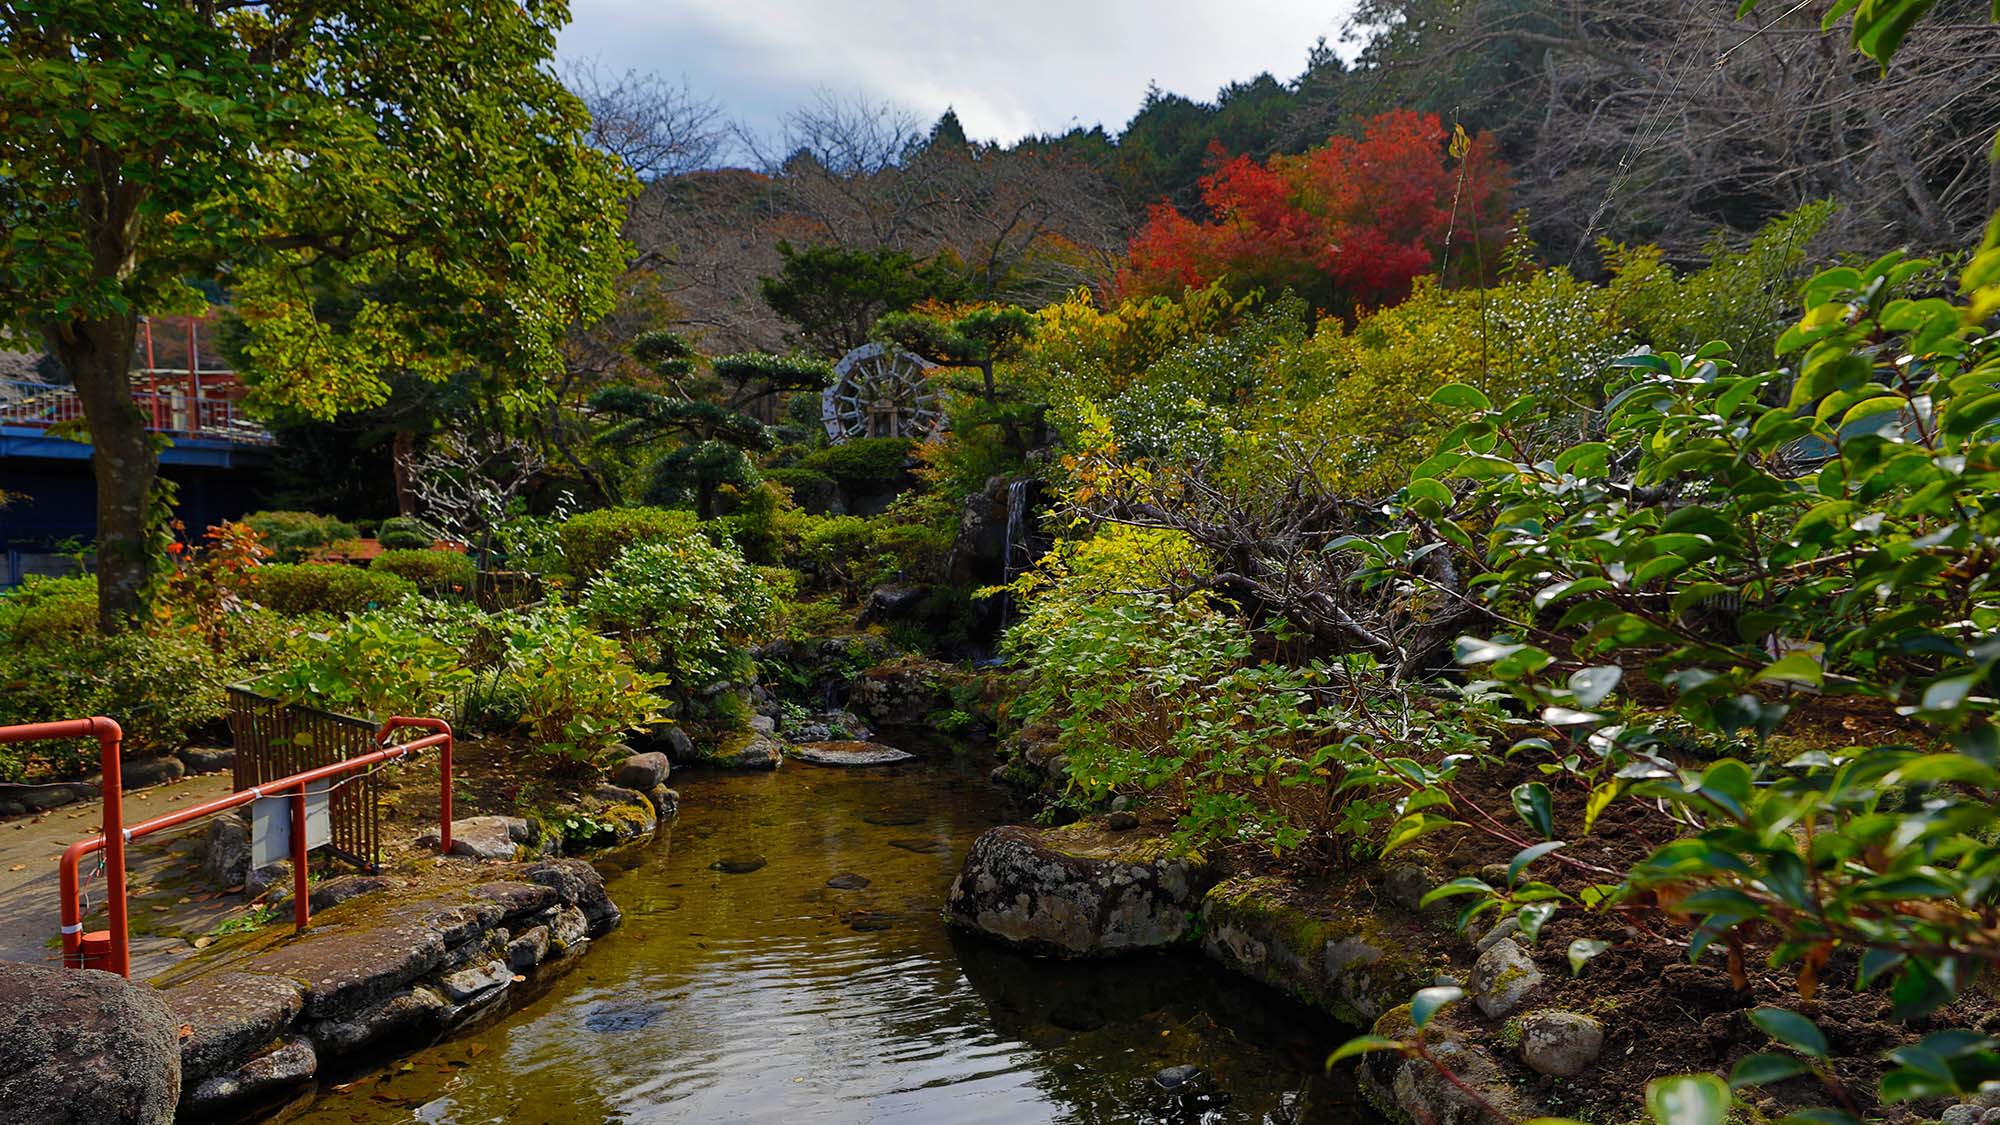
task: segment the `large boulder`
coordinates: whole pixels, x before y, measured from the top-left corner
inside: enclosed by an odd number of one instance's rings
[[[226,812],[215,816],[211,819],[198,851],[203,878],[217,887],[226,888],[242,885],[246,882],[251,856],[250,830],[247,820],[238,812]]]
[[[747,730],[725,736],[699,760],[719,768],[754,770],[773,770],[779,767],[785,755],[785,745],[769,732],[755,730]]]
[[[616,786],[641,793],[647,793],[667,780],[670,772],[670,762],[667,754],[660,750],[630,755],[613,771],[611,782]]]
[[[184,1082],[194,1086],[233,1068],[263,1045],[272,1042],[296,1020],[303,1011],[305,990],[301,982],[287,977],[237,972],[206,974],[166,990],[162,995],[177,1022],[187,1024],[192,1031],[179,1047]]]
[[[890,765],[914,760],[916,756],[906,751],[878,743],[852,740],[839,740],[795,744],[791,752],[792,756],[811,764],[827,766],[869,766]]]
[[[1366,1025],[1406,1000],[1411,992],[1429,982],[1435,968],[1411,950],[1422,946],[1394,920],[1377,917],[1365,911],[1339,910],[1326,917],[1300,903],[1297,888],[1283,880],[1242,876],[1218,884],[1205,895],[1201,909],[1203,951],[1217,962],[1323,1009],[1349,1024]]]
[[[1176,855],[1162,838],[1113,833],[1086,822],[1053,831],[1010,826],[991,829],[976,840],[952,888],[945,911],[948,921],[1033,951],[1060,956],[1108,955],[1176,944],[1192,936],[1203,894],[1214,881],[1214,872],[1201,857]]]
[[[485,815],[454,820],[451,825],[452,837],[451,854],[485,861],[509,861],[517,858],[522,848],[532,848],[539,842],[540,833],[532,823],[524,818],[493,815]],[[439,842],[438,832],[431,830],[418,835],[417,844],[420,849],[434,850]]]
[[[109,973],[0,961],[0,1120],[13,1125],[165,1125],[173,1121],[182,1081],[177,1022],[157,992]]]
[[[856,712],[878,726],[921,726],[929,723],[933,713],[952,708],[952,688],[961,676],[959,668],[942,662],[915,657],[905,657],[869,669],[854,680],[850,688],[849,705]]]

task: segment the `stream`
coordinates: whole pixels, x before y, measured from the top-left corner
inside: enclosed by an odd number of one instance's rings
[[[648,844],[625,851],[605,881],[625,920],[544,994],[500,1018],[335,1088],[284,1119],[312,1123],[437,1123],[784,1122],[788,1125],[858,1122],[1286,1123],[1375,1121],[1344,1074],[1322,1075],[1325,1053],[1349,1034],[1317,1013],[1189,954],[1068,963],[1025,957],[945,927],[938,909],[973,837],[1007,818],[1004,800],[969,755],[944,754],[900,767],[848,770],[791,762],[775,773],[678,775],[680,818]],[[1201,1067],[1200,1093],[1163,1091],[1155,1073],[1181,1064]],[[859,890],[827,886],[839,874],[868,879]]]

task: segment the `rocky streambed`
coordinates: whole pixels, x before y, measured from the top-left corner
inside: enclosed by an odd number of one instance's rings
[[[1376,1120],[1344,1078],[1327,1076],[1321,1063],[1345,1032],[1322,1013],[1180,950],[1091,963],[1043,959],[952,928],[938,909],[980,833],[1021,815],[985,777],[992,763],[891,738],[919,755],[898,765],[827,767],[789,760],[776,771],[676,773],[681,813],[651,840],[603,856],[604,889],[624,913],[621,926],[591,942],[589,956],[529,1001],[422,1049],[390,1068],[325,1076],[318,1102],[287,1120],[316,1123],[539,1121],[559,1125],[607,1122],[1164,1122],[1260,1123]]]

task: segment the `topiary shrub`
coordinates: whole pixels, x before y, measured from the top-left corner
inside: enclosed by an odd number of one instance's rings
[[[295,561],[314,551],[342,540],[359,538],[359,533],[355,527],[336,518],[298,511],[275,510],[253,513],[244,517],[242,522],[258,533],[276,556],[282,560]]]
[[[864,438],[816,451],[802,459],[797,467],[818,473],[848,487],[877,487],[895,485],[907,479],[907,466],[916,442],[906,438]]]
[[[397,574],[329,563],[268,564],[247,572],[245,594],[279,614],[290,616],[314,613],[350,614],[381,606],[394,605],[416,594],[415,584]]]
[[[423,595],[439,597],[470,597],[476,578],[476,568],[470,557],[458,551],[439,549],[386,550],[369,563],[369,571],[395,575],[410,581]]]
[[[420,521],[406,517],[398,517],[384,520],[376,537],[383,548],[393,550],[424,550],[433,546],[434,537]]]
[[[675,540],[699,532],[699,522],[693,513],[656,508],[636,507],[597,510],[576,515],[562,523],[558,536],[569,573],[582,582],[587,582],[609,567],[625,549],[637,544]]]
[[[815,515],[828,513],[836,506],[840,498],[839,484],[830,475],[813,469],[795,467],[763,470],[763,480],[783,486],[791,495],[794,502],[804,510]]]

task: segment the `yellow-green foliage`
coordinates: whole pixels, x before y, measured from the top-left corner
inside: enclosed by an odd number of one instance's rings
[[[1036,613],[1059,614],[1065,610],[1119,592],[1161,587],[1177,581],[1184,582],[1209,573],[1210,565],[1205,553],[1182,532],[1106,524],[1088,538],[1058,540],[1051,550],[1007,587]]]
[[[1605,365],[1626,349],[1607,292],[1558,269],[1509,280],[1485,290],[1443,289],[1431,278],[1420,279],[1406,302],[1362,317],[1351,330],[1329,318],[1299,351],[1273,364],[1271,394],[1260,399],[1269,409],[1250,421],[1259,432],[1312,437],[1320,449],[1322,475],[1334,490],[1364,496],[1391,491],[1428,455],[1448,427],[1450,415],[1429,404],[1430,394],[1448,383],[1468,383],[1502,404],[1532,390],[1579,413],[1594,404]]]
[[[1135,377],[1188,340],[1221,332],[1254,303],[1254,298],[1232,297],[1219,283],[1202,290],[1187,290],[1179,300],[1160,296],[1125,300],[1110,309],[1100,308],[1088,291],[1079,289],[1066,298],[1039,311],[1033,340],[1024,351],[1018,367],[1023,381],[1050,403],[1078,397],[1100,400],[1123,391]]]

